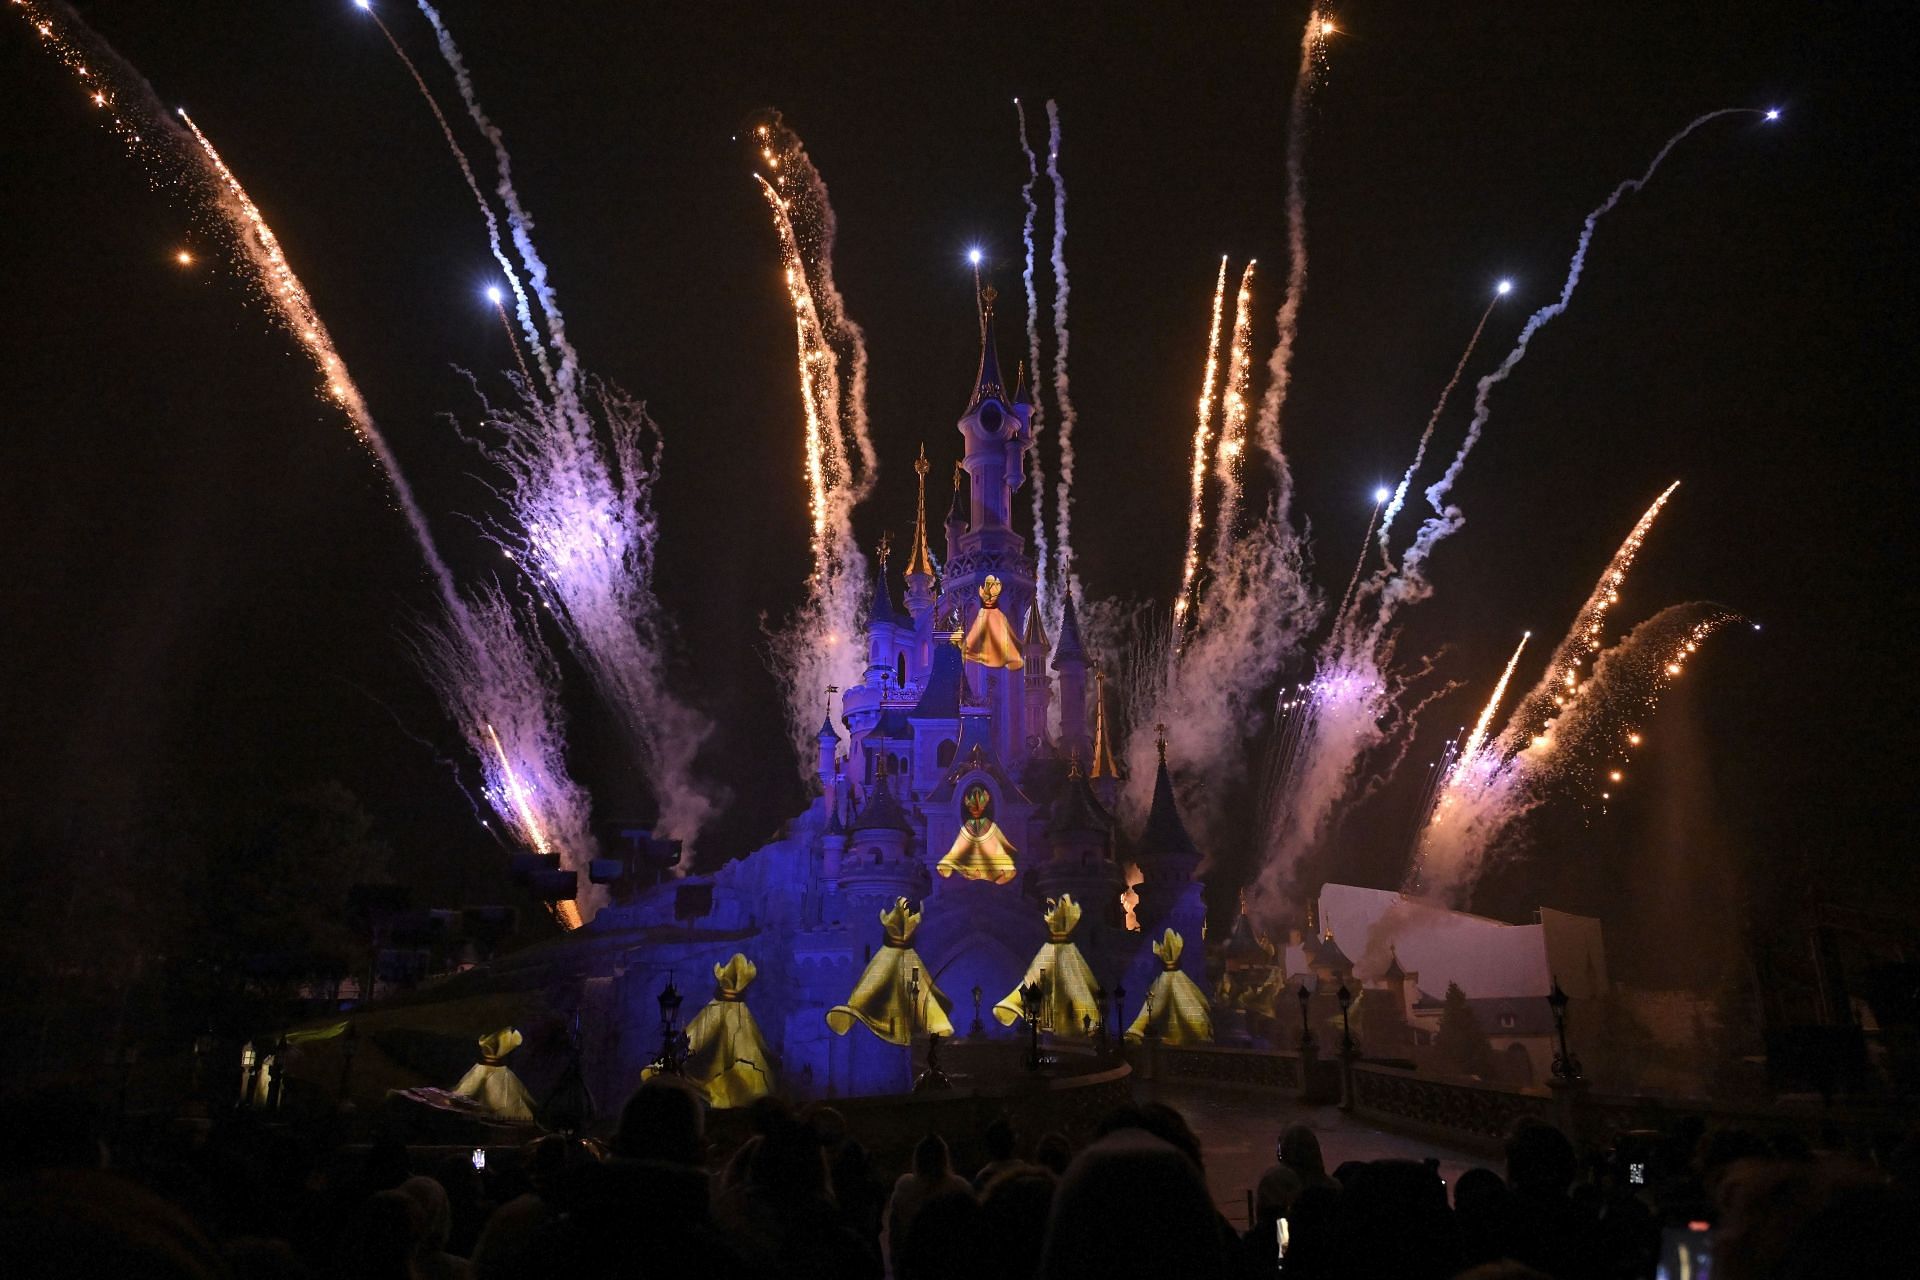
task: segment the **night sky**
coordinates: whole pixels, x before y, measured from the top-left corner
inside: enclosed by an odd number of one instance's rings
[[[1582,215],[1692,116],[1722,106],[1781,106],[1781,124],[1716,123],[1602,225],[1572,309],[1534,341],[1455,493],[1469,524],[1436,555],[1437,597],[1410,614],[1404,654],[1432,652],[1460,689],[1430,715],[1408,774],[1477,706],[1522,628],[1557,638],[1638,512],[1673,478],[1685,482],[1642,555],[1618,619],[1709,597],[1766,624],[1717,639],[1650,731],[1654,747],[1599,836],[1569,837],[1580,874],[1537,881],[1530,896],[1582,905],[1620,876],[1658,895],[1662,866],[1704,903],[1814,871],[1823,894],[1872,903],[1912,901],[1910,591],[1911,238],[1910,31],[1891,7],[1493,3],[1348,6],[1313,113],[1307,159],[1311,277],[1284,432],[1327,591],[1343,584],[1377,484],[1395,478],[1495,279],[1515,279],[1473,370],[1484,373],[1561,281]],[[721,724],[706,762],[739,799],[707,843],[710,856],[753,847],[800,805],[758,620],[793,608],[807,565],[799,403],[772,231],[735,134],[753,110],[776,106],[806,140],[839,212],[838,282],[869,337],[881,488],[859,517],[863,542],[912,527],[912,454],[922,441],[944,477],[976,357],[965,247],[980,243],[1002,296],[1004,354],[1018,342],[1021,159],[1010,98],[1061,102],[1079,457],[1076,559],[1090,594],[1167,595],[1179,569],[1190,435],[1217,256],[1261,259],[1259,357],[1264,363],[1285,255],[1282,143],[1304,5],[780,5],[448,4],[443,9],[499,126],[585,364],[647,399],[666,436],[659,591],[678,627],[677,686]],[[403,654],[406,623],[433,595],[377,469],[315,392],[313,369],[247,295],[193,206],[134,166],[12,14],[1,28],[0,205],[0,527],[10,579],[0,597],[0,802],[16,822],[91,835],[331,777],[365,800],[405,876],[447,901],[491,893],[498,866],[448,770],[459,740]],[[422,103],[375,29],[344,0],[161,5],[103,0],[80,10],[171,101],[188,105],[271,220],[461,571],[505,569],[461,516],[490,510],[477,457],[441,415],[472,410],[462,366],[487,376],[511,360],[481,288],[493,278],[478,217]],[[606,815],[644,809],[611,720],[575,678],[571,763]],[[1387,883],[1408,789],[1388,786],[1354,822],[1353,878]],[[458,105],[419,13],[395,0],[381,9],[449,106]],[[1435,447],[1449,455],[1467,416],[1462,393]]]

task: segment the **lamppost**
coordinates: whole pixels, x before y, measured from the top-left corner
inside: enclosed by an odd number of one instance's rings
[[[976,984],[971,990],[973,1009],[973,1014],[969,1037],[977,1039],[983,1036],[985,1031],[981,1016],[981,1011],[982,988]]]
[[[241,1086],[236,1108],[245,1108],[250,1102],[253,1092],[258,1056],[253,1042],[249,1041],[244,1044],[241,1050]]]
[[[654,1065],[662,1074],[681,1075],[685,1060],[685,1038],[678,1030],[678,1015],[684,999],[674,983],[674,973],[670,971],[668,981],[657,997],[661,1017],[662,1043],[660,1054]]]
[[[1118,986],[1113,993],[1113,1022],[1114,1032],[1112,1043],[1117,1053],[1123,1045],[1125,1032],[1124,1003],[1126,992],[1124,986]]]
[[[1022,986],[1019,991],[1022,1008],[1022,1015],[1029,1029],[1030,1043],[1025,1067],[1029,1073],[1038,1074],[1043,1064],[1039,1046],[1039,1027],[1043,1005],[1044,989],[1038,980]]]
[[[1350,1030],[1350,1020],[1349,1016],[1353,995],[1343,981],[1337,990],[1336,995],[1342,1017],[1342,1054],[1349,1057],[1354,1053],[1355,1045]]]
[[[1300,1047],[1303,1053],[1310,1053],[1316,1046],[1309,1024],[1309,1008],[1311,996],[1303,980],[1297,992],[1302,1028],[1300,1039]]]
[[[1571,1051],[1567,1037],[1566,1018],[1569,998],[1556,979],[1552,980],[1550,993],[1546,998],[1552,1011],[1558,1042],[1558,1051],[1551,1065],[1551,1074],[1559,1081],[1571,1084],[1581,1080],[1581,1065],[1576,1055]]]

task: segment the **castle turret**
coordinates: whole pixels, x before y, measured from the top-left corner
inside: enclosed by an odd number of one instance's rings
[[[830,893],[837,889],[847,838],[847,831],[841,820],[838,805],[830,805],[828,824],[822,839],[822,868],[821,873],[824,891]]]
[[[1204,912],[1194,875],[1203,859],[1180,815],[1166,761],[1166,742],[1163,725],[1158,742],[1159,760],[1149,815],[1139,843],[1136,860],[1143,879],[1135,888],[1140,900],[1134,912],[1144,931],[1154,935],[1166,926],[1197,937]]]
[[[1046,829],[1051,856],[1035,869],[1035,886],[1041,897],[1054,898],[1067,894],[1088,907],[1089,918],[1104,928],[1120,928],[1123,914],[1120,898],[1125,886],[1123,874],[1111,857],[1113,817],[1093,791],[1076,758],[1071,765],[1068,777],[1051,803]]]
[[[864,683],[873,688],[881,688],[886,681],[897,678],[898,670],[896,664],[897,630],[903,621],[892,598],[887,569],[890,547],[890,540],[883,536],[877,549],[871,599],[867,618],[868,662]]]
[[[877,912],[900,896],[918,901],[928,889],[927,870],[912,855],[913,826],[895,795],[892,778],[883,764],[864,805],[849,828],[845,852],[841,857],[838,880],[850,918],[863,918],[868,911]]]
[[[1067,753],[1078,753],[1085,759],[1092,745],[1087,731],[1086,658],[1080,635],[1076,608],[1070,591],[1065,596],[1060,635],[1050,664],[1059,675],[1061,703],[1060,718],[1060,746]]]
[[[1022,642],[1026,661],[1024,672],[1027,734],[1037,753],[1049,743],[1049,712],[1052,694],[1051,683],[1047,674],[1048,656],[1048,641],[1038,601],[1029,609]]]
[[[961,552],[961,544],[968,531],[967,501],[963,494],[963,481],[966,476],[965,468],[956,461],[953,479],[953,492],[945,522],[946,560],[950,570],[955,559]]]
[[[817,736],[818,750],[817,772],[829,810],[835,807],[835,782],[837,774],[837,755],[840,738],[831,721],[831,710],[823,718],[822,726]]]

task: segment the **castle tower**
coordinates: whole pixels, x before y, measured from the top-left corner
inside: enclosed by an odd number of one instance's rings
[[[1059,675],[1061,704],[1060,719],[1060,746],[1063,751],[1087,757],[1092,744],[1087,731],[1086,657],[1079,632],[1077,612],[1072,596],[1069,591],[1065,596],[1060,636],[1052,658],[1052,668]]]
[[[913,826],[893,792],[893,780],[883,764],[862,808],[851,824],[838,870],[838,883],[850,919],[870,919],[901,896],[918,902],[929,888],[926,868],[912,856]]]
[[[912,547],[904,575],[907,588],[906,603],[913,627],[913,641],[909,661],[909,679],[916,684],[924,683],[931,665],[935,607],[935,568],[927,543],[925,482],[930,469],[923,444],[914,465],[917,478],[916,516]]]
[[[1203,859],[1179,812],[1167,766],[1164,727],[1160,725],[1159,758],[1150,812],[1138,845],[1137,862],[1143,879],[1136,889],[1140,899],[1134,913],[1146,935],[1157,936],[1164,927],[1171,927],[1186,937],[1199,937],[1205,911],[1194,875]]]
[[[1035,887],[1042,898],[1057,898],[1065,893],[1086,906],[1087,918],[1103,930],[1121,927],[1123,913],[1120,898],[1125,887],[1123,874],[1112,858],[1113,817],[1094,793],[1076,758],[1070,767],[1069,775],[1051,803],[1046,829],[1051,856],[1035,869]]]
[[[1026,727],[1028,740],[1033,744],[1036,754],[1043,751],[1050,741],[1049,716],[1052,694],[1051,682],[1047,672],[1049,645],[1038,601],[1029,609],[1022,643],[1026,665],[1023,672],[1026,698]]]
[[[1011,393],[1003,381],[994,334],[994,292],[990,287],[982,293],[982,349],[979,369],[968,405],[957,426],[964,443],[962,466],[967,476],[969,496],[965,531],[956,533],[958,500],[948,520],[949,548],[938,611],[961,628],[969,628],[982,606],[978,590],[990,575],[1000,580],[999,608],[1010,618],[1022,618],[1035,599],[1033,567],[1024,540],[1011,528],[1012,494],[1025,481],[1025,455],[1032,442],[1032,406],[1016,387]],[[1020,673],[969,663],[969,675],[988,706],[997,758],[1010,766],[1025,756],[1027,728],[1025,685]]]
[[[1115,802],[1120,779],[1118,767],[1112,752],[1106,710],[1106,678],[1103,670],[1096,669],[1095,716],[1091,767],[1089,771],[1092,786],[1102,803],[1110,809]]]
[[[823,718],[823,723],[817,736],[818,748],[817,772],[828,809],[832,810],[836,807],[835,782],[838,771],[837,764],[837,755],[840,738],[831,721],[830,709]]]
[[[877,689],[897,676],[897,631],[902,621],[894,603],[888,581],[887,564],[890,553],[890,539],[883,536],[876,550],[875,571],[867,622],[868,663],[863,681],[869,686]]]

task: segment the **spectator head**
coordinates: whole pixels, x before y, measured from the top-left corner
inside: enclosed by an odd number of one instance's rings
[[[777,1118],[769,1118],[769,1130],[758,1137],[758,1144],[750,1158],[747,1175],[751,1190],[769,1201],[794,1205],[809,1205],[831,1201],[829,1178],[825,1154],[813,1129],[783,1111]]]
[[[947,1144],[938,1134],[929,1133],[918,1142],[913,1152],[913,1170],[918,1177],[926,1181],[935,1181],[951,1173],[950,1153]]]
[[[403,1181],[398,1190],[412,1200],[421,1212],[421,1228],[416,1244],[415,1256],[428,1257],[445,1252],[452,1225],[450,1200],[444,1188],[433,1178],[417,1175]]]
[[[1284,1165],[1278,1165],[1265,1171],[1257,1185],[1255,1194],[1256,1216],[1263,1220],[1284,1216],[1304,1186],[1302,1179],[1295,1171]]]
[[[1096,1141],[1075,1159],[1054,1197],[1039,1273],[1048,1280],[1105,1280],[1124,1275],[1224,1275],[1228,1264],[1219,1218],[1197,1167],[1187,1155],[1150,1133],[1130,1125]]]
[[[403,1141],[391,1134],[376,1137],[369,1147],[364,1167],[367,1188],[374,1191],[396,1189],[412,1172],[410,1155]]]
[[[1529,1195],[1557,1197],[1566,1195],[1574,1179],[1578,1164],[1572,1144],[1558,1129],[1544,1121],[1528,1116],[1516,1121],[1506,1143],[1507,1182],[1515,1192]]]
[[[1317,1136],[1312,1128],[1305,1124],[1296,1122],[1287,1126],[1278,1140],[1277,1153],[1279,1162],[1293,1170],[1309,1183],[1327,1177],[1323,1155]]]
[[[896,1252],[895,1280],[971,1280],[981,1274],[985,1243],[980,1206],[969,1192],[956,1189],[937,1194],[915,1213]]]
[[[215,1251],[184,1213],[153,1194],[112,1173],[94,1169],[50,1169],[11,1181],[0,1204],[0,1240],[4,1240],[5,1274],[15,1280],[39,1280],[75,1276],[135,1276],[166,1280],[197,1280],[226,1274]]]
[[[1453,1191],[1453,1205],[1458,1214],[1481,1215],[1497,1211],[1506,1202],[1508,1191],[1505,1182],[1489,1168],[1477,1167],[1463,1173],[1455,1184]]]
[[[677,1077],[655,1076],[641,1084],[623,1108],[613,1145],[616,1155],[632,1159],[649,1159],[697,1167],[704,1164],[704,1106],[690,1085]]]
[[[1022,1167],[1003,1172],[987,1184],[981,1198],[981,1225],[994,1265],[982,1269],[983,1274],[1021,1275],[1030,1273],[1044,1243],[1049,1212],[1057,1184],[1054,1175],[1044,1170]]]
[[[1016,1134],[1010,1122],[1003,1116],[998,1116],[988,1124],[984,1132],[984,1143],[990,1160],[997,1162],[1009,1160],[1014,1157],[1016,1146]]]
[[[1143,1105],[1126,1105],[1115,1109],[1102,1118],[1096,1128],[1097,1136],[1102,1137],[1128,1129],[1143,1130],[1178,1150],[1192,1162],[1196,1169],[1204,1169],[1200,1141],[1179,1111],[1160,1102]]]
[[[823,1147],[830,1151],[837,1151],[849,1138],[849,1128],[844,1115],[832,1106],[814,1105],[806,1111],[806,1119]]]
[[[1047,1170],[1057,1177],[1064,1176],[1073,1157],[1073,1148],[1070,1140],[1063,1132],[1051,1131],[1042,1136],[1036,1144],[1034,1152],[1034,1163]]]

